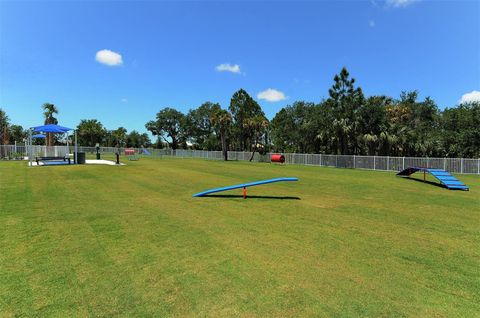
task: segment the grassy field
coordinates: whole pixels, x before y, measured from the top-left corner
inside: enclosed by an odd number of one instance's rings
[[[222,162],[187,159],[142,159],[124,166],[60,166],[27,168],[26,162],[0,162],[0,316],[156,316],[359,317],[480,317],[480,176],[459,176],[472,190],[468,192],[452,191],[431,185],[395,177],[394,173],[316,167],[288,166],[242,162]],[[225,192],[226,197],[192,198],[191,194],[210,188],[274,177],[298,177],[300,182],[268,185],[248,189],[251,198],[243,201],[240,190]]]

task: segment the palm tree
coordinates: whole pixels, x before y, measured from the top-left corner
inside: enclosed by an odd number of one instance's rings
[[[9,119],[6,113],[0,108],[0,159],[7,155],[2,152],[4,152],[3,147],[1,147],[2,144],[7,144],[9,140],[8,136],[9,128]]]
[[[0,144],[7,144],[8,142],[9,121],[9,119],[5,112],[0,107]]]
[[[228,151],[227,147],[226,136],[232,122],[232,117],[230,113],[226,110],[221,109],[213,114],[211,120],[214,126],[217,130],[219,134],[221,139],[223,157],[226,162],[228,159]]]
[[[346,118],[341,118],[339,119],[334,119],[333,123],[333,127],[335,128],[338,138],[337,150],[337,154],[341,155],[345,155],[349,154],[348,148],[349,136],[353,130],[353,126],[351,122]]]
[[[367,154],[371,156],[376,154],[377,144],[379,139],[377,135],[373,134],[368,134],[368,133],[361,136],[362,142],[366,145],[367,149]]]
[[[44,123],[45,125],[50,124],[58,124],[58,120],[52,115],[57,114],[58,114],[58,109],[54,104],[48,103],[43,103],[42,107],[44,111],[44,119],[45,117]],[[53,145],[53,134],[51,133],[47,133],[46,143],[47,147]]]
[[[250,162],[253,160],[255,152],[258,150],[258,145],[262,136],[264,136],[268,127],[269,123],[265,116],[261,115],[257,115],[257,116],[250,118],[245,119],[244,124],[244,128],[252,133],[253,150],[251,156],[249,160]]]

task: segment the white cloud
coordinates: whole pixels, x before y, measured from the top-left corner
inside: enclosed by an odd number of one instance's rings
[[[123,63],[122,57],[120,54],[107,49],[104,49],[97,52],[96,55],[95,59],[100,63],[110,66],[115,66],[122,65]]]
[[[459,104],[473,102],[480,102],[480,91],[473,90],[472,92],[464,94],[459,101]]]
[[[121,101],[123,103],[127,103],[128,102],[127,98],[122,98]]]
[[[369,26],[373,28],[374,26],[375,28],[376,24],[374,20],[369,20],[368,25],[369,23]]]
[[[221,72],[230,72],[240,74],[241,72],[240,67],[241,66],[237,64],[223,63],[225,64],[221,64],[215,67],[216,71]]]
[[[287,98],[284,93],[275,89],[269,88],[257,94],[257,98],[261,100],[265,100],[269,102],[276,102],[281,101],[287,99]]]
[[[399,8],[403,8],[408,6],[416,2],[420,1],[421,0],[386,0],[386,6],[388,7]]]

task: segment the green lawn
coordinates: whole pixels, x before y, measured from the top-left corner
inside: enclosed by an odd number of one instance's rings
[[[394,173],[357,170],[241,162],[223,162],[187,159],[144,159],[121,166],[77,166],[27,167],[25,162],[0,162],[0,316],[155,316],[358,317],[471,317],[480,315],[480,177],[464,175],[458,177],[472,188],[469,192],[452,191],[431,185],[395,177]],[[273,177],[299,177],[299,182],[281,183],[249,188],[249,195],[257,196],[243,201],[240,190],[225,192],[226,198],[192,198],[191,194],[210,188]]]

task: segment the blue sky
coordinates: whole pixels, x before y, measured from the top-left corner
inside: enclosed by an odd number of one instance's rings
[[[173,107],[185,112],[207,101],[219,102],[224,108],[228,107],[231,95],[242,87],[257,99],[270,119],[284,106],[298,100],[317,102],[326,97],[334,75],[345,65],[367,95],[382,94],[398,97],[401,91],[419,89],[421,97],[431,96],[441,108],[455,106],[461,98],[480,98],[480,1],[418,1],[406,0],[366,1],[254,2],[190,2],[128,1],[48,2],[0,1],[0,107],[6,111],[12,122],[28,127],[42,123],[41,104],[51,102],[58,106],[60,125],[76,126],[81,119],[98,118],[109,130],[122,126],[145,132],[144,124],[164,107]]]

